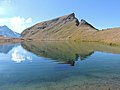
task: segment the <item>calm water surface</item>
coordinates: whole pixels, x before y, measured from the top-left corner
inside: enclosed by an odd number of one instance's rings
[[[111,46],[95,43],[79,42],[81,43],[69,42],[41,42],[35,41],[37,42],[27,42],[15,44],[10,44],[0,45],[0,90],[120,90],[120,47]]]

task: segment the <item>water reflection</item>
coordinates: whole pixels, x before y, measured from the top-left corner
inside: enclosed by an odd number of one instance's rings
[[[2,60],[6,58],[8,61],[8,58],[14,62],[16,63],[20,63],[23,62],[28,61],[32,62],[33,57],[32,56],[33,53],[38,56],[46,58],[50,58],[50,59],[55,61],[59,63],[70,64],[72,66],[74,66],[76,61],[81,60],[86,60],[90,56],[94,54],[94,52],[98,51],[102,52],[106,52],[111,53],[120,54],[120,50],[119,47],[114,47],[97,43],[80,42],[60,42],[62,41],[57,42],[51,41],[53,42],[47,41],[49,42],[43,42],[38,41],[34,42],[24,42],[20,44],[12,44],[0,45],[0,56],[2,56],[1,59]]]
[[[18,46],[20,44],[2,44],[4,45],[0,45],[0,53],[4,53],[5,54],[9,53],[9,50],[10,52],[13,48]]]
[[[108,89],[115,90],[120,90],[120,51],[119,47],[113,47],[97,43],[77,42],[46,42],[41,42],[37,41],[35,42],[25,42],[21,44],[14,44],[5,45],[3,50],[1,49],[0,55],[0,90],[62,90],[110,90]],[[12,46],[14,47],[8,49],[7,46]],[[7,53],[3,53],[6,52],[5,48],[6,50],[7,48]],[[0,48],[4,47],[0,45]],[[20,63],[21,64],[16,64],[16,63]]]
[[[22,48],[21,44],[17,43],[19,44],[12,44],[0,45],[0,56],[1,56],[0,60],[11,60],[16,63],[20,63],[26,60],[29,60],[31,63],[32,59],[33,58],[29,55],[29,51],[28,53],[25,49]]]
[[[20,63],[26,60],[28,60],[32,61],[32,58],[30,56],[26,55],[25,51],[23,52],[16,50],[14,50],[12,54],[12,60],[17,63]]]
[[[37,41],[35,42],[26,42],[22,43],[22,47],[28,51],[29,51],[39,56],[41,56],[47,58],[51,58],[51,59],[56,61],[57,62],[67,64],[71,64],[69,65],[73,66],[75,65],[75,61],[82,60],[80,61],[85,60],[87,59],[85,58],[89,58],[89,56],[91,56],[96,51],[104,52],[113,53],[120,54],[120,50],[119,47],[114,47],[106,45],[105,45],[98,43],[81,42],[63,42],[59,41],[59,42],[50,41],[46,42],[45,41],[43,42]]]

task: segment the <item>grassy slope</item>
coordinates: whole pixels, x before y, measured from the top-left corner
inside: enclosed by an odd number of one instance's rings
[[[75,40],[79,41],[77,40],[86,41],[90,41],[99,42],[106,43],[112,45],[120,45],[120,28],[115,28],[103,30],[96,30],[92,29],[86,30],[85,29],[81,27],[82,28],[78,28],[80,29],[76,31],[77,32],[72,33],[70,40]]]
[[[71,21],[73,22],[68,23],[63,26],[61,26],[55,27],[49,30],[42,30],[40,31],[36,34],[31,37],[37,39],[40,38],[42,40],[66,40],[70,34],[71,35],[77,28],[76,24],[75,26],[75,21]]]
[[[111,45],[113,44],[118,45],[120,45],[120,28],[116,28],[104,30],[97,30],[93,27],[92,27],[89,25],[85,24],[81,25],[79,23],[79,26],[76,26],[76,20],[75,16],[71,14],[73,16],[69,16],[71,17],[71,20],[68,20],[68,16],[70,15],[63,16],[58,18],[60,19],[60,20],[57,21],[56,19],[59,19],[57,18],[52,20],[47,21],[40,23],[37,24],[23,31],[22,36],[23,34],[24,38],[29,38],[43,40],[66,40],[83,41],[92,41],[96,42],[94,41],[100,42],[107,43]],[[49,24],[47,28],[43,28],[45,23]],[[37,29],[38,27],[39,27],[44,29]],[[65,22],[67,21],[67,23],[63,23]]]

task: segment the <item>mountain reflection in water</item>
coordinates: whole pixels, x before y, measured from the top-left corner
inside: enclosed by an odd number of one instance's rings
[[[0,45],[0,90],[120,90],[120,47],[114,46],[110,46],[98,43],[88,42],[69,42],[57,41],[59,42],[51,41],[29,41],[31,42],[26,42],[15,44],[8,44]]]
[[[112,53],[116,54],[120,54],[120,50],[119,47],[115,47],[107,45],[97,43],[83,42],[69,42],[57,41],[59,42],[51,41],[36,41],[32,42],[24,42],[20,44],[21,43],[16,44],[12,44],[0,45],[0,53],[2,53],[6,55],[8,54],[8,56],[5,56],[11,58],[11,60],[17,63],[20,63],[26,60],[32,61],[32,58],[31,53],[32,53],[38,56],[46,58],[50,58],[52,60],[61,64],[71,64],[69,65],[74,66],[76,61],[80,60],[83,61],[81,60],[86,60],[86,59],[97,51],[104,52]]]
[[[52,58],[50,59],[54,60],[59,63],[70,64],[72,66],[76,65],[75,64],[75,61],[82,60],[84,60],[90,56],[95,52],[97,51],[104,52],[119,54],[120,54],[120,50],[119,47],[114,47],[102,44],[97,43],[83,42],[67,42],[57,41],[59,42],[51,41],[46,41],[48,42],[44,41],[40,42],[39,41],[36,41],[32,42],[25,42],[21,44],[23,48],[30,52],[31,52],[39,56],[47,58]]]

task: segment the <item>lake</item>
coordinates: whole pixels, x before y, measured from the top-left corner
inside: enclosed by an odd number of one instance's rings
[[[111,46],[103,44],[90,42],[67,42],[57,41],[59,42],[51,41],[33,41],[35,42],[31,41],[30,42],[26,42],[13,44],[4,44],[0,45],[0,90],[120,90],[120,47],[116,46]]]

